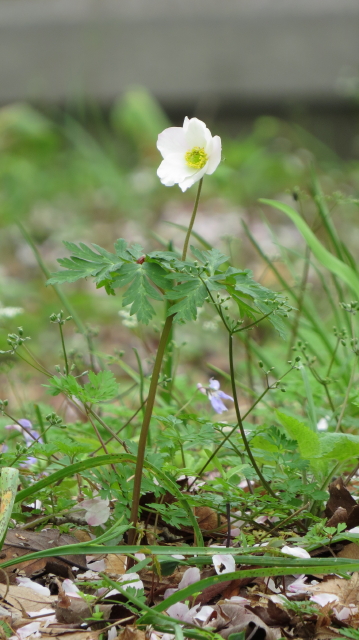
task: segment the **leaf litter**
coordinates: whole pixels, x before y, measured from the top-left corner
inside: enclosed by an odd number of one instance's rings
[[[128,559],[124,554],[110,553],[89,555],[73,554],[21,561],[21,557],[31,552],[79,543],[74,535],[62,534],[54,527],[38,532],[16,528],[8,531],[3,547],[2,560],[20,558],[15,566],[7,567],[0,572],[0,594],[1,598],[0,623],[6,625],[5,637],[28,639],[64,636],[68,640],[96,640],[107,631],[109,640],[120,638],[124,640],[160,640],[163,633],[140,623],[137,597],[144,607],[156,617],[156,606],[180,591],[205,579],[247,568],[226,551],[221,534],[225,526],[223,519],[219,521],[214,509],[207,508],[198,514],[200,526],[213,553],[208,557],[205,565],[188,566],[191,557],[176,553],[176,548],[184,549],[179,541],[169,543],[166,536],[162,543],[163,548],[173,548],[172,565],[159,563],[153,554],[150,563],[148,553],[136,553],[134,568],[128,568]],[[170,634],[175,633],[174,620],[189,634],[195,628],[204,632],[208,629],[224,638],[244,633],[243,638],[274,640],[281,638],[340,638],[341,628],[359,628],[359,573],[344,577],[327,574],[296,574],[293,568],[293,574],[280,577],[246,577],[226,580],[195,591],[192,597],[168,606],[163,615],[173,621]],[[350,515],[357,504],[340,478],[330,485],[330,496],[326,507],[327,525],[340,508]],[[334,540],[314,551],[323,557],[341,557],[341,553],[355,544],[344,538],[340,543]],[[305,549],[282,544],[282,553],[299,559],[311,557]],[[268,544],[257,549],[258,562],[268,550]],[[185,527],[176,529],[178,540],[191,529]],[[163,524],[159,516],[156,535],[160,537]],[[91,524],[88,529],[90,536],[79,536],[91,540]],[[119,587],[112,590],[111,581]],[[109,583],[104,587],[107,575]],[[238,554],[243,553],[239,545]],[[208,522],[216,525],[210,528]]]

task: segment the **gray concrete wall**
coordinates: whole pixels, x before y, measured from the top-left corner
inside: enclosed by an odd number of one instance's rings
[[[158,97],[168,104],[196,99],[214,98],[227,101],[277,102],[283,100],[320,102],[345,100],[338,90],[340,79],[347,74],[359,72],[359,0],[0,0],[0,103],[21,99],[56,101],[89,98],[109,101],[134,84],[144,84]]]

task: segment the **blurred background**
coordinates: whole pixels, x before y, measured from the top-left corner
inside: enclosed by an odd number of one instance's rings
[[[155,174],[160,158],[155,146],[158,133],[170,124],[181,125],[185,115],[198,117],[223,138],[223,161],[217,172],[206,180],[195,230],[209,243],[232,255],[235,264],[254,269],[255,277],[274,289],[279,284],[243,229],[243,221],[265,254],[295,286],[300,263],[301,238],[285,217],[271,210],[264,219],[259,197],[279,198],[294,204],[293,193],[302,193],[303,213],[309,222],[314,216],[312,196],[314,173],[342,236],[354,253],[358,243],[359,131],[359,3],[355,0],[179,0],[0,0],[0,348],[6,348],[6,334],[21,324],[32,339],[34,352],[51,366],[58,361],[60,349],[47,318],[63,306],[52,289],[44,287],[46,278],[30,241],[36,246],[46,269],[56,270],[56,258],[66,255],[62,240],[96,242],[110,251],[117,237],[142,243],[147,250],[183,242],[183,230],[176,225],[187,225],[192,208],[194,189],[183,195],[177,187],[164,188]],[[131,366],[137,365],[131,347],[135,346],[150,367],[161,319],[145,334],[120,312],[121,299],[108,297],[88,281],[62,287],[84,322],[99,330],[98,349],[111,353],[116,349],[129,348],[123,357]],[[204,311],[200,326],[178,330],[178,344],[187,343],[182,350],[188,370],[196,364],[195,380],[208,374],[206,362],[225,367],[215,321]],[[67,329],[70,346],[81,351],[84,339],[72,328]],[[274,337],[269,328],[257,334],[260,345]],[[29,383],[27,393],[36,399],[43,391]],[[10,358],[3,369],[2,384],[9,379]],[[283,251],[290,254],[292,272],[285,261]],[[311,272],[312,286],[316,286],[315,272]]]

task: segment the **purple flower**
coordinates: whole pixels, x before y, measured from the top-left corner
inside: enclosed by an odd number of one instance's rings
[[[220,384],[218,380],[211,378],[209,382],[209,387],[207,388],[203,387],[199,382],[197,386],[201,393],[206,394],[213,408],[216,413],[220,414],[228,410],[224,404],[222,400],[223,399],[231,400],[233,403],[233,398],[220,390]]]
[[[29,420],[25,419],[19,419],[18,424],[6,425],[5,429],[12,431],[14,430],[19,432],[23,434],[26,444],[29,447],[36,440],[41,443],[43,442],[39,434],[36,430],[32,429],[32,424]],[[30,455],[23,463],[19,464],[19,467],[26,468],[36,463],[37,459]]]

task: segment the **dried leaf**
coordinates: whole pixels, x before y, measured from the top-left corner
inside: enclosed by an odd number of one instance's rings
[[[17,610],[21,612],[24,610],[34,612],[38,611],[44,608],[54,608],[54,605],[57,599],[57,596],[47,596],[41,595],[26,587],[10,585],[6,596],[5,601]],[[7,590],[6,585],[0,583],[0,595],[2,599],[4,598]]]
[[[57,529],[46,529],[40,532],[24,531],[14,529],[8,531],[5,540],[3,550],[5,555],[3,559],[8,560],[21,556],[33,551],[39,551],[59,546],[77,543],[77,539],[67,534],[61,534]],[[70,566],[77,565],[86,569],[87,567],[85,557],[81,555],[71,555],[66,556],[46,559],[41,559],[20,563],[13,567],[9,567],[6,571],[9,575],[10,583],[14,584],[16,576],[20,569],[27,577],[31,577],[35,572],[45,569],[49,572],[66,577],[73,578]],[[0,582],[6,579],[0,574]]]
[[[144,631],[138,629],[137,627],[127,626],[120,632],[117,638],[117,640],[145,640],[146,636]]]
[[[108,554],[105,559],[105,573],[113,575],[123,575],[126,571],[127,557],[115,554]]]
[[[350,543],[344,547],[337,555],[339,557],[347,558],[352,559],[359,559],[359,546],[355,543]]]
[[[259,633],[259,637],[264,640],[276,640],[282,636],[280,629],[271,629],[255,614],[247,611],[243,605],[234,603],[229,603],[225,604],[215,605],[212,607],[217,616],[212,614],[210,624],[222,637],[226,639],[232,634],[237,633],[249,629],[251,633],[254,632],[252,637],[256,637],[255,629],[257,626]]]
[[[359,575],[356,571],[349,580],[338,578],[331,579],[323,582],[318,585],[308,585],[308,590],[314,594],[324,593],[335,594],[338,598],[338,605],[347,606],[351,604],[355,605],[359,605]]]
[[[347,510],[348,514],[356,505],[356,502],[347,489],[344,485],[342,478],[338,478],[333,482],[329,485],[329,489],[330,497],[326,505],[325,514],[328,518],[332,517],[336,510],[340,507]]]

